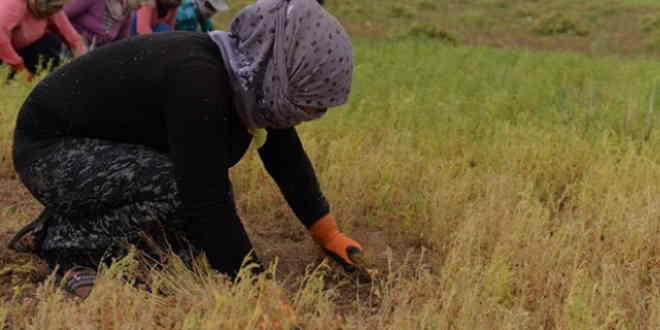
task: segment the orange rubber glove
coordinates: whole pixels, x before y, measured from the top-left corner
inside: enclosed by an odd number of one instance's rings
[[[326,252],[339,261],[352,265],[354,265],[354,262],[352,258],[353,255],[364,252],[362,246],[357,242],[347,236],[339,230],[335,220],[331,215],[325,215],[314,223],[309,229],[311,235],[315,242],[321,246]]]

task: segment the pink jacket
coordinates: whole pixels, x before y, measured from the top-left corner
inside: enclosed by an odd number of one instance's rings
[[[53,15],[45,19],[35,17],[28,8],[26,0],[1,0],[0,5],[0,60],[11,65],[18,65],[23,63],[23,59],[18,55],[17,51],[31,44],[41,38],[48,31],[52,31],[57,33],[65,39],[71,49],[77,49],[86,48],[81,37],[71,24],[63,11],[60,11]]]

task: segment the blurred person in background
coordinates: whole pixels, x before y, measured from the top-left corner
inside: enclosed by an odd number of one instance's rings
[[[207,32],[213,30],[212,17],[218,12],[230,9],[224,0],[184,0],[177,11],[175,30],[180,31]]]
[[[45,68],[59,66],[63,48],[63,38],[76,58],[85,53],[87,49],[80,34],[75,30],[62,10],[64,4],[64,0],[0,0],[0,62],[11,66],[12,70],[10,77],[19,72],[27,71],[29,80],[41,65]]]
[[[353,63],[351,40],[341,24],[314,0],[259,0],[241,11],[231,24],[230,31],[157,33],[147,38],[132,38],[110,44],[65,65],[38,84],[22,106],[17,117],[13,146],[13,163],[21,182],[45,206],[39,217],[19,231],[8,245],[14,250],[39,255],[63,278],[62,285],[67,291],[84,298],[92,291],[97,265],[108,257],[119,254],[127,242],[149,252],[147,241],[169,246],[186,261],[202,252],[213,269],[234,278],[249,255],[257,265],[261,265],[237,211],[229,171],[249,150],[251,144],[292,210],[318,246],[346,267],[361,268],[362,246],[339,229],[296,130],[295,125],[322,117],[328,109],[347,103],[351,88]],[[259,207],[280,207],[263,204]],[[185,248],[178,248],[181,239]]]
[[[131,24],[129,32],[129,36],[143,35],[155,32],[160,32],[173,31],[175,27],[177,11],[177,9],[181,3],[181,0],[139,0],[139,5],[137,11],[132,15]]]
[[[101,46],[114,41],[127,38],[130,25],[131,15],[133,10],[137,9],[138,0],[71,0],[64,6],[64,11],[72,24],[85,40],[88,47]]]

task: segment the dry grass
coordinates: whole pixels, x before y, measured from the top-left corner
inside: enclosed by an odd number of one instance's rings
[[[22,79],[18,82],[5,83],[5,78],[9,73],[9,67],[0,65],[0,78],[2,101],[0,101],[0,178],[11,177],[13,174],[11,156],[11,139],[13,135],[13,129],[18,108],[23,101],[27,96],[32,87],[30,84],[24,83]]]

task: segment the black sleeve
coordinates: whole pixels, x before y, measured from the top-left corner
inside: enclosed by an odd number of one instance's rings
[[[266,169],[276,182],[291,208],[304,225],[309,228],[316,220],[329,213],[329,205],[321,191],[312,165],[294,128],[278,130],[268,130],[268,138],[263,147],[259,149],[259,153]]]
[[[181,215],[186,222],[186,228],[194,244],[205,251],[211,265],[219,271],[233,275],[239,268],[243,259],[250,251],[252,247],[236,211],[228,171],[228,158],[229,140],[226,115],[231,109],[231,99],[226,93],[226,89],[216,63],[195,62],[181,65],[172,76],[171,87],[166,108],[167,125],[170,153],[174,164],[177,187],[182,201]]]

